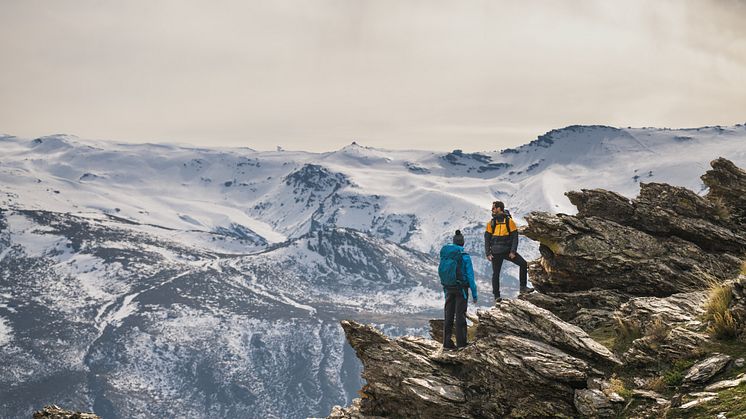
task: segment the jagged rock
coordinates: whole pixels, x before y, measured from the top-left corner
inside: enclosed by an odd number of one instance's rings
[[[709,340],[709,337],[703,333],[693,331],[681,326],[676,326],[661,335],[657,334],[639,338],[633,341],[629,349],[621,356],[625,364],[637,366],[659,365],[661,361],[669,363],[680,359],[690,358],[699,354],[703,345]]]
[[[732,283],[731,291],[732,299],[728,309],[733,317],[738,329],[737,333],[742,339],[746,337],[746,276],[740,275],[738,279]]]
[[[585,416],[592,417],[608,417],[615,416],[616,411],[616,407],[610,397],[600,390],[594,389],[579,389],[575,391],[574,404],[579,413]]]
[[[720,354],[715,354],[692,366],[687,372],[682,383],[686,386],[708,383],[714,376],[723,371],[731,360],[730,355]]]
[[[666,417],[666,413],[672,403],[657,392],[645,390],[636,389],[632,391],[632,397],[636,399],[636,403],[628,403],[617,417],[630,418],[653,418]]]
[[[742,372],[737,378],[730,380],[724,380],[716,382],[705,387],[705,391],[714,392],[738,386],[746,382],[746,377]]]
[[[431,338],[437,342],[443,342],[444,324],[444,319],[429,319],[430,330],[430,334]],[[454,338],[452,335],[451,341],[455,344]]]
[[[738,223],[741,227],[746,226],[746,172],[738,167],[729,160],[722,158],[718,158],[710,163],[713,169],[705,173],[701,178],[706,186],[710,187],[706,198],[713,202],[722,203],[733,222]]]
[[[533,212],[527,218],[528,226],[525,231],[526,236],[540,242],[551,250],[551,257],[544,252],[541,263],[543,274],[532,270],[532,284],[541,292],[569,292],[597,288],[618,290],[639,296],[667,296],[675,293],[705,289],[709,282],[720,281],[734,277],[740,269],[741,262],[739,258],[728,254],[706,252],[695,244],[674,236],[663,238],[655,237],[639,230],[597,217],[580,218],[568,215]]]
[[[566,352],[576,356],[592,360],[603,365],[621,364],[620,360],[605,347],[594,340],[580,328],[563,321],[549,311],[522,300],[504,300],[496,305],[497,309],[483,312],[480,318],[477,338],[488,338],[502,333],[506,333],[537,340],[554,346]]]
[[[621,319],[628,324],[632,324],[643,334],[648,334],[651,327],[660,327],[661,324],[668,327],[672,327],[678,324],[686,324],[690,330],[701,330],[704,325],[698,320],[704,312],[703,305],[707,297],[707,291],[698,291],[694,292],[675,294],[665,298],[649,297],[638,297],[630,299],[627,303],[623,304],[615,314],[617,318]]]
[[[430,319],[429,322],[430,328],[429,333],[432,339],[438,342],[443,342],[444,324],[444,319]],[[473,323],[477,323],[477,318],[468,312],[466,315],[467,319]],[[455,347],[456,342],[455,338],[455,333],[451,336],[451,340]],[[468,326],[469,328],[472,326]]]
[[[660,404],[664,404],[668,402],[663,396],[656,392],[647,390],[634,389],[636,390],[632,390],[632,394],[637,397],[646,399],[653,400]]]
[[[579,208],[578,216],[584,218],[595,216],[643,231],[655,236],[663,237],[676,236],[692,242],[709,251],[721,251],[740,254],[746,251],[746,236],[740,232],[725,214],[721,206],[706,199],[687,189],[659,183],[641,184],[640,194],[636,200],[630,201],[618,194],[600,189],[575,191],[566,193],[571,202]]]
[[[519,416],[577,416],[575,390],[587,388],[589,379],[604,376],[600,368],[620,363],[617,358],[579,328],[564,322],[546,310],[521,300],[506,300],[489,310],[479,310],[475,342],[461,351],[442,351],[440,342],[418,337],[390,339],[374,328],[351,321],[342,321],[347,338],[364,365],[363,377],[368,382],[361,391],[360,414],[367,415],[420,418],[431,417],[456,417],[465,418]]]
[[[36,419],[101,419],[100,417],[92,413],[85,413],[77,411],[74,412],[63,409],[55,405],[47,405],[41,410],[34,413],[32,418]]]
[[[364,415],[360,413],[360,407],[361,399],[357,398],[352,401],[351,406],[347,407],[335,406],[333,407],[328,419],[382,419],[382,416],[374,416]]]
[[[567,293],[563,292],[555,293],[547,293],[535,292],[523,295],[518,298],[531,302],[535,305],[551,311],[563,320],[580,327],[585,331],[589,332],[603,325],[611,325],[615,311],[626,301],[630,299],[630,295],[619,291],[593,288],[589,290]]]
[[[719,159],[710,163],[714,168],[702,177],[711,189],[706,199],[684,188],[657,183],[642,184],[639,196],[632,201],[616,193],[599,189],[568,192],[567,196],[579,209],[577,216],[533,212],[527,218],[528,226],[522,231],[526,236],[540,242],[541,258],[529,264],[531,280],[538,292],[523,298],[554,311],[562,318],[588,330],[610,323],[613,311],[632,296],[664,297],[677,293],[706,289],[711,282],[721,282],[737,276],[741,263],[741,256],[746,249],[746,233],[743,228],[743,203],[746,198],[740,195],[746,188],[746,175],[727,160]],[[607,290],[613,293],[604,295],[598,290]]]
[[[718,398],[717,394],[713,395],[710,395],[702,397],[696,399],[683,404],[678,407],[678,409],[685,410],[687,410],[696,406],[710,401]]]

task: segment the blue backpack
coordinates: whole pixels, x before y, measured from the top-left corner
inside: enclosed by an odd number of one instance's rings
[[[449,244],[443,247],[440,252],[440,261],[438,271],[441,283],[445,287],[464,287],[467,285],[464,279],[462,264],[463,253],[458,245]]]

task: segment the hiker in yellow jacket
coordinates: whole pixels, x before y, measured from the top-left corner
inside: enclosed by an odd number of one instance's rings
[[[492,208],[492,218],[487,224],[486,230],[484,235],[485,239],[485,251],[487,259],[491,261],[493,270],[492,282],[493,288],[493,294],[497,302],[501,299],[500,292],[500,274],[502,266],[504,260],[507,260],[519,266],[520,270],[519,276],[520,290],[521,294],[533,291],[533,289],[527,286],[527,261],[517,253],[518,241],[518,235],[517,228],[509,212],[505,210],[504,203],[500,201],[494,201]]]

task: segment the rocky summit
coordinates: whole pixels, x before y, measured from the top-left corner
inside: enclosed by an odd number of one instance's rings
[[[431,320],[431,339],[407,336],[392,339],[373,327],[353,321],[341,322],[347,339],[364,365],[365,384],[350,407],[334,406],[329,418],[409,417],[414,418],[583,417],[737,417],[746,411],[745,377],[746,333],[745,219],[746,173],[725,159],[716,159],[702,179],[709,191],[705,197],[683,188],[660,183],[641,184],[640,196],[631,200],[613,192],[598,189],[567,193],[578,209],[577,215],[532,213],[522,233],[540,243],[540,258],[531,263],[531,280],[537,291],[513,300],[504,300],[470,318],[469,346],[455,351],[442,350],[442,320]]]

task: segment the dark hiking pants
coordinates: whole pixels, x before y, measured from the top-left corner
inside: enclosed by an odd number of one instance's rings
[[[462,347],[467,345],[467,332],[466,315],[468,300],[464,297],[466,290],[459,288],[448,288],[446,291],[446,298],[444,310],[445,314],[443,347],[452,348],[453,346],[451,339],[454,321],[455,316],[456,342],[456,347]]]
[[[520,288],[523,289],[527,287],[527,262],[523,257],[516,253],[515,258],[511,260],[509,257],[509,252],[504,254],[493,254],[492,263],[493,273],[492,280],[493,293],[496,299],[500,297],[500,274],[503,262],[505,260],[509,261],[519,266],[520,270],[519,277]]]

